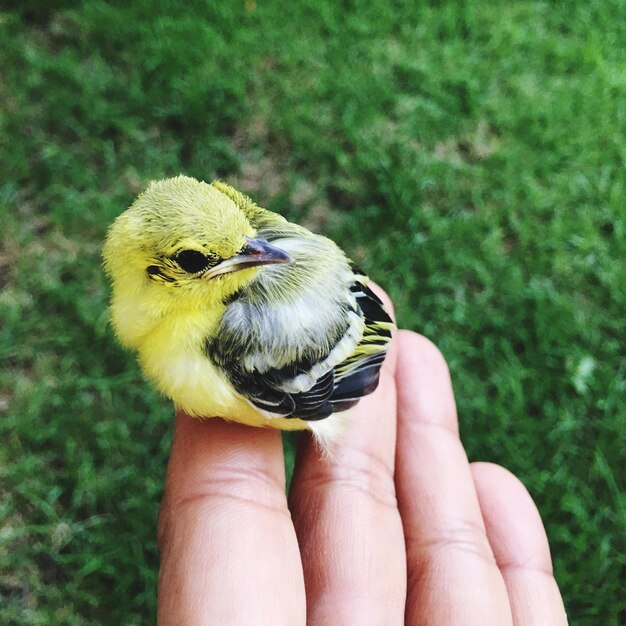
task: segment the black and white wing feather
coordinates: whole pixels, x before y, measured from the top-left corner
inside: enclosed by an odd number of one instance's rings
[[[334,369],[335,385],[330,399],[335,412],[343,411],[355,405],[362,397],[371,393],[378,387],[380,368],[385,358],[388,345],[391,339],[391,331],[394,327],[393,322],[385,310],[381,301],[366,285],[356,280],[351,289],[357,300],[357,304],[364,317],[365,323],[363,335],[352,354]]]
[[[299,418],[308,421],[324,419],[334,413],[343,411],[355,405],[363,396],[373,392],[378,384],[380,368],[385,358],[393,324],[381,301],[361,280],[366,280],[359,275],[347,290],[354,305],[342,311],[346,323],[340,332],[335,332],[329,345],[311,345],[286,362],[280,358],[282,353],[272,354],[270,345],[255,344],[254,337],[259,337],[258,326],[272,327],[272,322],[252,318],[259,315],[258,308],[249,302],[241,301],[230,304],[248,311],[242,317],[247,320],[240,329],[248,328],[250,332],[247,337],[235,326],[229,327],[229,315],[225,315],[220,332],[207,346],[207,352],[211,359],[224,370],[236,390],[258,409],[271,417]],[[233,317],[241,319],[242,313],[238,310]],[[272,308],[265,308],[266,315]]]

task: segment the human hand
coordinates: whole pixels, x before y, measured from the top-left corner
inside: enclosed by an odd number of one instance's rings
[[[287,501],[281,440],[279,432],[211,419],[203,422],[178,413],[159,523],[160,561],[158,619],[160,625],[341,625],[398,624],[448,626],[564,625],[567,621],[558,587],[554,581],[548,544],[540,516],[524,486],[504,468],[486,463],[469,463],[460,440],[453,394],[445,360],[430,342],[412,332],[399,331],[386,361],[378,390],[357,404],[357,414],[332,460],[323,457],[308,437],[299,450],[290,496]]]

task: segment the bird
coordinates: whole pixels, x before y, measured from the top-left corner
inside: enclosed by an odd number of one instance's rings
[[[110,315],[113,329],[123,347],[135,353],[144,375],[184,413],[199,418],[219,417],[253,426],[311,431],[323,452],[330,452],[345,432],[359,400],[377,388],[381,369],[395,324],[379,298],[368,285],[369,279],[332,240],[257,205],[251,198],[223,181],[206,182],[182,175],[151,182],[126,211],[120,214],[109,227],[103,247],[103,267],[111,282]]]

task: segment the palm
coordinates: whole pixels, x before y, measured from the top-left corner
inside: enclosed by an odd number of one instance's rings
[[[299,454],[289,500],[285,497],[285,478],[280,435],[274,431],[251,428],[214,419],[203,422],[178,414],[159,526],[162,557],[159,585],[159,624],[350,624],[427,624],[444,625],[566,624],[566,620],[557,585],[552,577],[549,550],[540,517],[522,485],[501,467],[485,464],[469,464],[458,436],[455,405],[445,363],[432,344],[412,333],[399,332],[384,369],[379,390],[359,403],[359,414],[333,460],[323,459],[308,440]]]

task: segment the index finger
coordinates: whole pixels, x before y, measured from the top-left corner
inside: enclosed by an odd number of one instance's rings
[[[213,418],[202,421],[178,412],[159,522],[159,541],[161,552],[161,566],[159,576],[158,612],[160,624],[215,624],[240,623],[269,624],[305,624],[304,584],[297,543],[286,502],[283,456],[280,435],[277,431],[245,426]]]

